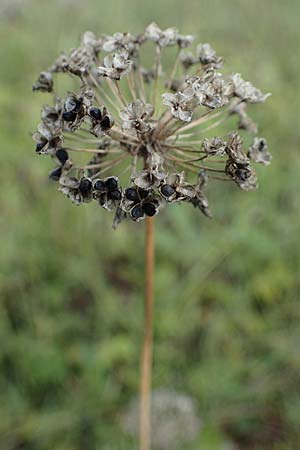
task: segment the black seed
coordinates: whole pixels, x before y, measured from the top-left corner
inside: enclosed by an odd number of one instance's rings
[[[77,114],[74,112],[64,112],[62,115],[63,120],[67,122],[73,122],[76,118]]]
[[[143,205],[143,209],[146,215],[151,217],[155,215],[156,213],[156,208],[154,204],[150,203],[144,203]]]
[[[62,148],[61,148],[57,150],[55,154],[56,158],[58,159],[61,164],[64,164],[69,158],[68,154],[66,150]]]
[[[89,113],[92,118],[98,121],[101,121],[102,118],[102,114],[100,109],[95,107],[89,109]]]
[[[36,151],[38,153],[44,148],[47,142],[45,142],[47,141],[36,144],[35,152]]]
[[[107,189],[110,190],[114,190],[118,187],[118,183],[116,179],[112,177],[110,178],[108,178],[105,183]]]
[[[264,149],[265,148],[265,144],[263,140],[260,140],[258,148],[258,149],[261,153]]]
[[[121,191],[119,190],[112,190],[107,193],[107,198],[113,200],[121,200],[122,194],[121,196]]]
[[[79,188],[80,192],[84,194],[84,193],[88,193],[92,188],[92,183],[90,179],[83,177],[82,179],[81,177]]]
[[[113,121],[112,121],[110,116],[106,115],[101,121],[101,125],[103,129],[110,129],[112,127]]]
[[[62,168],[60,167],[58,167],[56,168],[49,173],[49,178],[54,181],[58,181],[62,173]]]
[[[139,197],[136,189],[134,188],[127,188],[125,192],[125,197],[129,200],[134,201],[138,201],[139,199]]]
[[[175,189],[170,185],[167,184],[163,185],[161,189],[161,193],[166,197],[168,197],[172,196],[175,192]]]
[[[141,199],[145,199],[149,194],[149,191],[145,189],[139,188],[138,191],[139,196]]]
[[[236,166],[241,169],[249,167],[249,163],[247,162],[236,162]]]
[[[144,213],[143,209],[139,204],[132,209],[130,213],[131,217],[135,220],[144,216]]]
[[[94,184],[94,188],[95,190],[103,192],[107,190],[106,189],[105,182],[101,180],[96,180]]]

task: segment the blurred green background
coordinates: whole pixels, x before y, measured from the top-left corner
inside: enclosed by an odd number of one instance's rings
[[[46,68],[60,51],[77,45],[82,32],[89,29],[99,34],[126,31],[139,32],[154,19],[161,27],[176,26],[184,33],[197,34],[200,42],[210,42],[225,59],[227,70],[241,73],[265,92],[271,91],[273,95],[264,105],[251,111],[260,124],[260,134],[267,137],[274,158],[271,168],[260,170],[260,190],[246,194],[232,186],[225,191],[221,185],[209,194],[214,217],[211,221],[189,208],[181,207],[168,208],[156,219],[156,277],[154,387],[168,387],[191,396],[197,404],[203,427],[196,440],[184,450],[298,450],[300,439],[300,328],[299,289],[300,285],[299,206],[300,139],[299,130],[299,30],[300,0],[185,0],[142,0],[20,1],[1,1],[0,5],[0,38],[1,167],[0,214],[1,247],[0,258],[0,450],[7,450],[127,450],[135,448],[134,440],[121,430],[119,416],[138,389],[140,343],[143,330],[143,224],[124,223],[116,232],[111,229],[111,216],[93,205],[79,208],[67,201],[47,179],[48,161],[35,155],[30,133],[35,129],[44,97],[31,92],[31,86],[40,70]]]

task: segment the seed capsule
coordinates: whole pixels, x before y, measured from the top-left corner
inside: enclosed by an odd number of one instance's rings
[[[125,192],[125,197],[129,200],[134,201],[138,201],[139,199],[139,197],[136,189],[134,188],[127,188]]]
[[[121,196],[121,191],[119,190],[111,190],[113,191],[109,191],[107,194],[108,199],[115,200],[121,200],[122,194]]]
[[[55,154],[56,158],[58,159],[61,164],[64,164],[69,158],[68,154],[66,150],[62,148],[61,148],[57,150]]]
[[[173,195],[175,193],[175,189],[170,185],[166,184],[162,186],[161,191],[162,195],[166,196],[164,197],[169,197]]]
[[[37,142],[36,147],[35,149],[36,153],[42,152],[41,151],[45,146],[47,142],[46,141],[44,142],[38,143]]]
[[[54,181],[58,181],[62,173],[62,168],[60,167],[58,167],[56,168],[49,173],[49,178]]]
[[[77,114],[75,112],[71,112],[65,111],[62,115],[63,120],[67,122],[73,122],[76,118]]]
[[[114,120],[113,120],[112,116],[111,116],[107,114],[101,121],[101,126],[104,130],[112,128],[113,124],[114,124]]]
[[[112,178],[108,178],[105,183],[106,188],[110,191],[111,190],[115,190],[118,186],[118,182],[115,178],[111,177]]]
[[[132,218],[135,220],[136,220],[144,216],[144,212],[143,209],[139,204],[132,209],[130,213]]]
[[[149,191],[145,189],[140,188],[138,191],[139,196],[141,199],[145,199],[149,194]]]
[[[102,191],[102,192],[106,190],[105,182],[101,180],[96,180],[94,184],[94,189],[98,191]]]
[[[82,179],[81,177],[79,188],[80,192],[83,194],[90,192],[92,188],[92,183],[90,179],[88,178],[83,177]]]
[[[102,117],[102,114],[100,109],[95,107],[89,109],[89,115],[94,119],[98,121],[101,121]]]
[[[156,213],[156,209],[155,205],[154,205],[151,203],[144,203],[143,208],[144,211],[146,215],[151,217],[155,215]]]

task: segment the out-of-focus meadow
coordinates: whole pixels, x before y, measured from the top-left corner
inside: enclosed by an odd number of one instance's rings
[[[274,161],[268,169],[259,170],[260,190],[244,194],[233,186],[225,189],[220,185],[209,193],[215,219],[209,220],[189,208],[180,207],[166,208],[156,221],[156,276],[154,388],[171,388],[194,399],[202,422],[202,431],[184,450],[297,450],[300,442],[300,343],[299,272],[300,263],[299,188],[300,159],[299,154],[299,80],[300,0],[186,0],[48,1],[32,0],[0,3],[0,45],[1,160],[0,345],[0,450],[127,450],[135,448],[134,440],[120,428],[120,415],[138,389],[139,348],[142,334],[143,252],[143,224],[122,224],[116,232],[111,229],[111,215],[93,205],[78,208],[65,199],[46,177],[51,165],[45,158],[36,156],[30,134],[35,128],[45,96],[31,93],[31,86],[39,71],[49,66],[60,51],[77,45],[82,32],[88,29],[98,33],[130,30],[137,33],[154,19],[161,27],[176,26],[184,33],[196,34],[201,42],[210,42],[225,59],[227,70],[242,73],[265,92],[271,91],[273,96],[263,105],[250,111],[260,124],[260,134],[267,137]]]

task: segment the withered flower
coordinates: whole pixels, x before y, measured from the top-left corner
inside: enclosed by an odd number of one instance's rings
[[[230,135],[229,139],[227,144],[226,151],[229,157],[226,163],[225,171],[241,189],[246,190],[251,190],[257,188],[257,177],[254,169],[250,166],[250,161],[244,151],[243,146],[243,141],[240,135],[236,132]]]
[[[187,88],[182,92],[177,92],[174,94],[166,93],[162,95],[163,100],[163,104],[169,107],[173,117],[186,122],[190,122],[191,121],[195,105],[195,97],[194,93],[192,89]]]
[[[208,69],[201,77],[195,77],[188,81],[190,83],[195,94],[198,99],[200,105],[209,107],[210,109],[220,108],[228,104],[233,95],[233,87],[232,83],[224,78],[221,74],[216,72],[212,69]]]
[[[217,137],[213,137],[215,138],[207,139],[207,138],[203,140],[202,147],[205,153],[210,156],[221,156],[221,157],[225,155],[226,151],[227,144],[226,141],[221,138]]]
[[[185,35],[177,34],[176,40],[179,48],[182,49],[189,47],[194,41],[195,37],[192,35]]]
[[[260,90],[255,87],[248,81],[244,81],[240,74],[236,74],[232,75],[231,79],[234,87],[234,94],[242,100],[251,103],[259,103],[263,102],[271,95],[270,93],[266,94],[262,94]]]
[[[223,58],[217,56],[216,52],[208,43],[204,43],[197,46],[197,51],[196,49],[197,56],[201,64],[205,66],[209,66],[214,68],[216,69],[220,69],[223,65]]]
[[[220,72],[223,61],[209,44],[199,44],[193,52],[187,53],[183,50],[194,43],[193,35],[182,35],[174,28],[161,29],[153,22],[142,34],[120,33],[97,37],[91,32],[85,33],[78,48],[63,54],[45,71],[41,73],[32,89],[44,92],[56,91],[53,104],[43,106],[41,114],[41,122],[33,136],[38,154],[50,155],[55,165],[49,176],[51,180],[58,182],[59,190],[78,205],[95,201],[105,209],[114,212],[114,226],[127,218],[137,222],[147,217],[156,215],[164,205],[181,203],[193,205],[209,218],[211,214],[205,192],[208,182],[232,181],[245,191],[257,187],[257,177],[251,161],[267,165],[272,161],[264,138],[254,137],[253,144],[245,151],[242,136],[237,132],[257,134],[257,128],[245,109],[247,104],[263,102],[268,97],[238,74],[227,76]],[[71,92],[58,92],[55,78],[69,73],[78,84]],[[143,46],[146,41],[155,43],[155,60],[144,67],[140,63]],[[173,45],[178,52],[171,68],[163,67],[163,54]],[[237,124],[225,131],[224,127],[232,122],[232,117],[237,117]],[[222,131],[216,134],[216,129],[222,124]]]
[[[230,107],[230,112],[231,114],[235,114],[237,115],[239,119],[238,126],[239,129],[245,130],[252,134],[257,134],[258,130],[256,123],[248,116],[247,111],[247,104],[248,103],[237,100],[236,102],[232,102],[232,104]]]
[[[103,66],[98,67],[98,74],[115,80],[119,80],[125,76],[130,72],[132,65],[132,61],[128,57],[128,53],[125,51],[121,51],[123,52],[116,53],[112,56],[106,56],[103,62]]]
[[[247,154],[249,158],[253,161],[257,163],[260,163],[264,165],[269,165],[271,161],[272,157],[273,156],[269,153],[267,143],[265,139],[261,138],[255,137],[252,145],[249,149]]]
[[[153,23],[146,28],[145,34],[146,38],[153,41],[160,47],[164,47],[171,46],[177,43],[178,31],[174,28],[168,28],[164,30],[160,29],[157,24]]]
[[[129,104],[125,109],[120,112],[120,117],[122,121],[122,128],[125,130],[135,130],[140,133],[145,133],[150,131],[151,127],[149,120],[152,116],[154,112],[153,106],[150,103],[146,104],[141,100],[139,99]]]
[[[197,58],[194,56],[192,52],[181,51],[179,57],[180,61],[184,68],[185,69],[187,70],[194,65],[195,65],[199,62]]]
[[[32,89],[34,90],[32,91],[48,92],[50,92],[49,93],[53,91],[53,78],[51,72],[47,72],[43,71],[45,72],[41,72],[37,81],[33,85]]]

